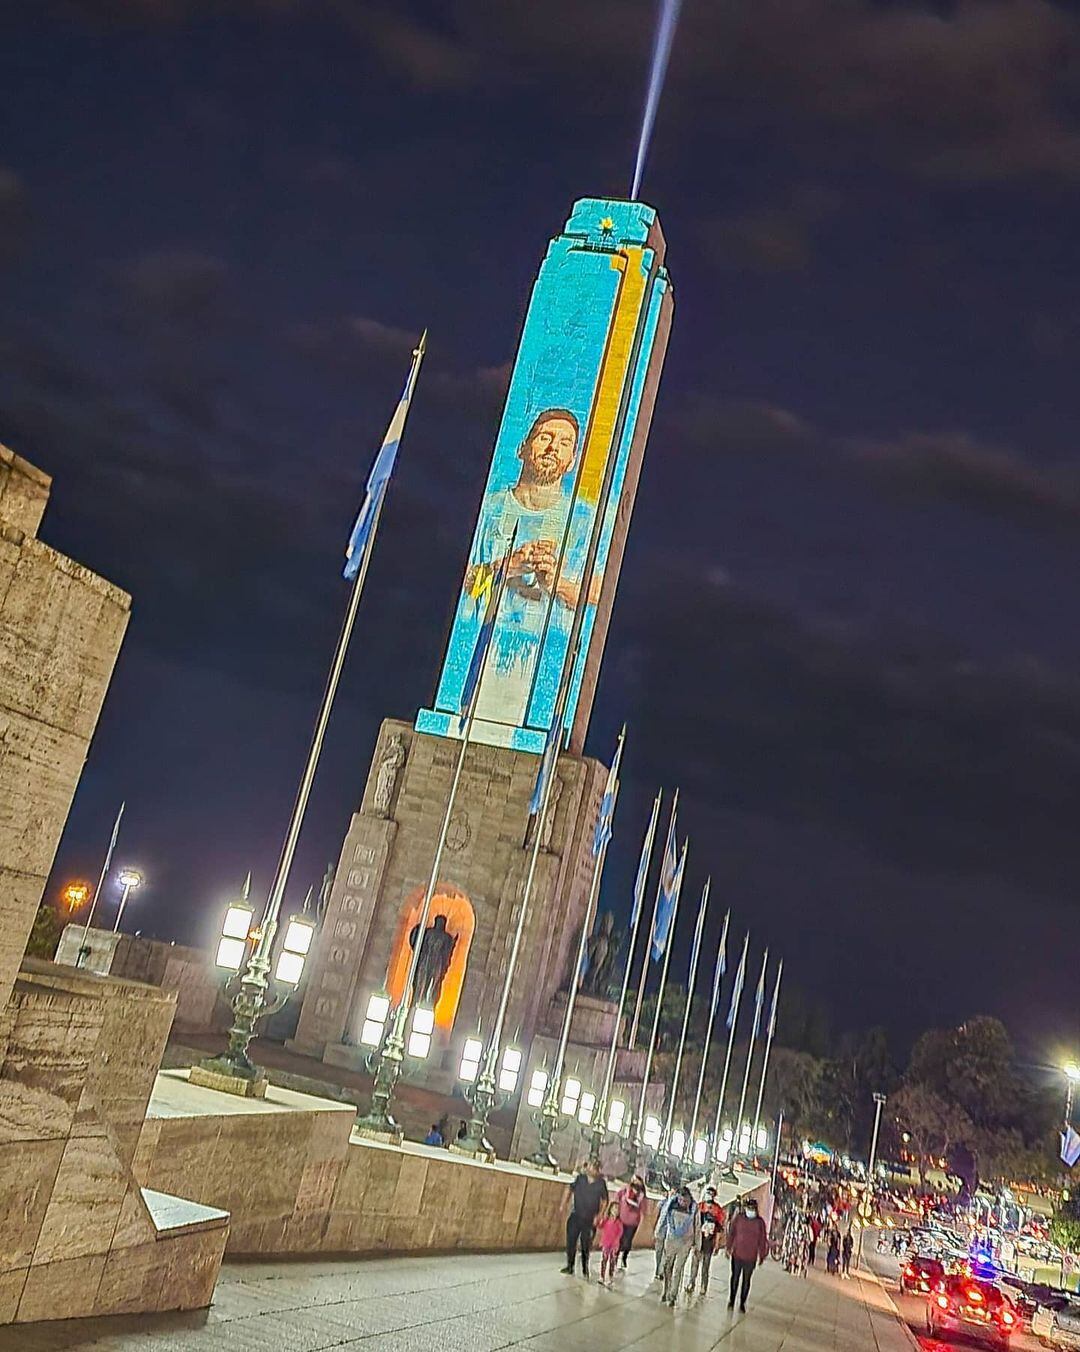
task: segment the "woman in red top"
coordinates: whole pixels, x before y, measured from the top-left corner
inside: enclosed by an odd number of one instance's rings
[[[725,1215],[724,1209],[716,1201],[716,1189],[710,1186],[706,1188],[699,1206],[700,1220],[700,1239],[692,1251],[690,1276],[686,1289],[687,1295],[692,1295],[697,1284],[699,1271],[701,1275],[701,1295],[707,1292],[711,1261],[719,1239],[722,1234]]]

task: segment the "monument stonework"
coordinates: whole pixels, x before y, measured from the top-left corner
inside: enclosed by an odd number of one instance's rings
[[[52,486],[49,476],[0,445],[0,1012],[6,1003],[27,942],[129,618],[130,596],[87,569],[62,555],[36,537]]]
[[[526,316],[433,707],[419,711],[414,725],[388,718],[381,726],[360,808],[351,820],[311,962],[307,988],[292,1047],[330,1061],[360,1063],[359,1033],[370,995],[383,991],[399,1002],[423,903],[460,745],[463,687],[495,565],[507,555],[507,581],[476,703],[476,715],[428,920],[439,930],[424,964],[425,978],[435,993],[435,1048],[420,1074],[433,1081],[454,1067],[459,1041],[492,1026],[507,969],[537,827],[528,806],[565,671],[570,682],[559,760],[505,1023],[507,1039],[527,1047],[535,1035],[557,1026],[558,999],[585,916],[594,863],[593,836],[608,770],[582,753],[672,316],[672,292],[664,263],[665,245],[655,210],[640,203],[582,198],[546,253]],[[584,606],[577,662],[568,673],[574,616]]]

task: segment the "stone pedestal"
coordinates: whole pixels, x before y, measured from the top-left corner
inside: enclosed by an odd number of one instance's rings
[[[425,891],[459,746],[454,740],[417,732],[406,723],[388,719],[382,726],[360,811],[355,814],[345,839],[329,904],[311,957],[309,983],[291,1048],[336,1061],[355,1054],[339,1046],[356,1043],[369,996],[387,985],[395,999],[408,957],[407,938]],[[469,745],[432,914],[444,913],[457,944],[436,1010],[436,1031],[427,1066],[408,1068],[407,1078],[426,1082],[452,1073],[462,1039],[492,1024],[502,987],[525,884],[535,826],[527,811],[538,763],[535,754],[473,743]],[[592,838],[607,771],[595,760],[565,754],[559,758],[555,806],[541,849],[505,1026],[506,1040],[527,1047],[565,977],[586,910],[592,863]],[[582,1017],[600,1016],[586,1001]]]
[[[50,490],[50,477],[0,445],[0,1012],[8,1000],[84,763],[129,616],[130,597],[36,538]]]

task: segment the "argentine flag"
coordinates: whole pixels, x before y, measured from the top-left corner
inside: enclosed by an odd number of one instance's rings
[[[748,945],[748,934],[744,940],[744,945],[732,992],[732,995],[726,1022],[727,1029],[731,1030],[734,1024],[745,980],[745,973]]]
[[[710,1024],[716,1012],[721,992],[722,979],[726,971],[726,946],[730,917],[730,909],[725,915],[717,956],[710,1010]]]
[[[767,1035],[770,1042],[773,1038],[776,1030],[777,1012],[779,992],[783,968],[783,960],[781,960],[778,968],[771,1009]]]
[[[755,1012],[753,1028],[751,1036],[752,1040],[756,1040],[760,1032],[761,1021],[765,992],[765,980],[768,958],[768,950],[766,949],[755,997]]]
[[[634,897],[630,924],[632,929],[638,924],[642,908],[652,850],[661,802],[661,795],[659,792],[654,802],[650,822],[642,848],[634,889]]]
[[[659,961],[664,955],[670,938],[683,880],[688,847],[688,838],[684,844],[673,874],[666,869],[661,880],[661,899],[653,938],[652,953],[654,960]],[[670,841],[674,849],[674,840]]]
[[[561,742],[562,722],[561,714],[557,710],[550,725],[528,808],[530,815],[534,816],[539,813],[544,799],[546,785],[556,763]]]
[[[401,398],[392,418],[368,478],[365,498],[357,517],[345,551],[346,559],[343,575],[346,580],[354,581],[360,570],[389,479],[393,470],[420,365],[426,348],[426,329],[412,355],[412,363]]]
[[[593,848],[592,852],[594,857],[598,856],[612,837],[612,825],[615,802],[618,790],[618,777],[625,734],[625,726],[620,734],[614,759],[609,771],[604,795],[601,802],[598,819],[594,833]]]

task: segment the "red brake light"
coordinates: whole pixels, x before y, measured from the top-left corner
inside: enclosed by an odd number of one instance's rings
[[[983,1303],[984,1299],[982,1292],[975,1288],[970,1288],[967,1293],[968,1300],[973,1304]]]
[[[949,1304],[947,1297],[944,1295],[938,1295],[937,1300],[938,1305],[943,1309],[947,1309]]]
[[[1004,1311],[1002,1315],[1002,1322],[1008,1325],[1010,1325],[1015,1322],[1013,1314],[1008,1311]]]

